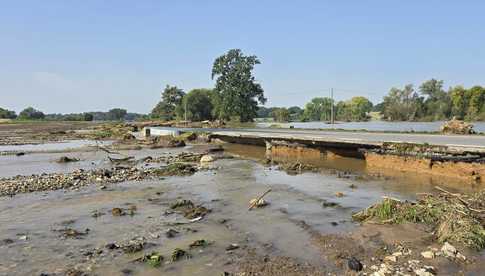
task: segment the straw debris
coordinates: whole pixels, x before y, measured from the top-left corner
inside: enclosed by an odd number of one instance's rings
[[[423,223],[432,227],[437,240],[441,243],[449,242],[458,244],[478,250],[485,248],[485,191],[481,191],[467,196],[465,195],[451,193],[441,188],[435,187],[441,192],[435,195],[433,194],[424,194],[415,202],[403,201],[392,198],[384,198],[382,202],[377,203],[359,212],[352,215],[353,219],[357,221],[391,224],[397,224],[405,222],[419,223]]]

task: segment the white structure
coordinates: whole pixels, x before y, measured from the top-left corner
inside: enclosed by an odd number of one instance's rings
[[[178,136],[180,135],[180,131],[176,129],[173,129],[161,127],[144,127],[142,131],[142,132],[145,137],[154,136]]]

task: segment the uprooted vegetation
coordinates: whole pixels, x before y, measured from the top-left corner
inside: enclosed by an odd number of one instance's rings
[[[366,222],[370,221],[379,223],[396,224],[407,222],[418,223],[422,223],[431,226],[438,242],[442,243],[449,242],[459,244],[473,249],[480,250],[485,248],[485,191],[481,191],[467,196],[458,194],[454,194],[439,188],[441,192],[437,195],[425,194],[415,202],[403,201],[391,198],[386,198],[382,201],[354,214],[353,219],[357,221]]]

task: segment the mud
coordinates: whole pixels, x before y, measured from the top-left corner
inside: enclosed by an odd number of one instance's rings
[[[394,170],[429,174],[451,178],[457,178],[470,181],[468,182],[481,182],[485,177],[485,163],[476,163],[457,161],[435,161],[431,159],[414,156],[409,156],[387,155],[367,152],[365,156],[367,164],[369,167]]]
[[[123,156],[133,156],[136,162],[123,165],[129,169],[120,169],[107,158],[107,153],[98,151],[72,152],[68,156],[81,161],[63,164],[54,162],[67,153],[41,153],[22,156],[0,156],[0,177],[16,179],[41,179],[55,176],[70,178],[82,168],[86,173],[101,172],[78,188],[62,187],[56,190],[33,191],[28,184],[25,192],[11,197],[0,197],[0,275],[76,275],[206,275],[354,275],[379,271],[383,264],[391,276],[400,273],[412,275],[417,270],[432,266],[438,274],[451,275],[461,272],[477,276],[484,268],[485,253],[456,247],[467,258],[467,262],[461,262],[442,256],[425,259],[420,252],[442,248],[425,227],[412,224],[390,225],[360,225],[352,220],[352,214],[381,200],[382,195],[401,199],[416,200],[416,193],[432,193],[436,184],[455,192],[468,193],[484,188],[478,184],[464,186],[457,179],[403,172],[384,174],[368,169],[364,160],[332,155],[301,155],[297,162],[316,168],[293,175],[278,169],[278,165],[292,160],[291,156],[268,155],[264,147],[223,144],[224,152],[210,152],[217,157],[203,167],[199,159],[215,146],[202,144],[183,147],[133,150],[119,150]],[[248,211],[249,202],[268,190],[272,190],[264,198],[268,205]],[[145,173],[172,167],[185,172],[173,175],[167,171],[146,177]],[[349,262],[353,257],[363,265],[360,272],[350,269]],[[117,173],[118,170],[135,171],[134,175]],[[103,173],[107,170],[112,173],[109,178]],[[396,261],[387,258],[395,253]],[[144,177],[135,177],[139,171]]]

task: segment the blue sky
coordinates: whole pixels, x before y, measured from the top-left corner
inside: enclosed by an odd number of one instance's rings
[[[255,73],[266,92],[269,106],[302,105],[314,96],[328,96],[330,87],[335,87],[336,100],[345,99],[355,95],[365,95],[375,102],[379,102],[391,87],[421,82],[432,77],[445,80],[445,86],[461,84],[467,86],[478,84],[485,85],[485,1],[360,1],[195,1],[102,1],[98,0],[18,1],[0,1],[0,106],[18,111],[27,106],[33,106],[49,113],[103,110],[114,107],[122,107],[135,112],[149,112],[160,97],[160,91],[166,84],[177,85],[185,90],[214,86],[209,74],[213,60],[230,48],[240,48],[247,54],[256,54],[262,61]]]

